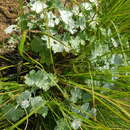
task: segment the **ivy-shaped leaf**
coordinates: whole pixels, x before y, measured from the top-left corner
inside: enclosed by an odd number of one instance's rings
[[[30,103],[29,102],[29,98],[31,97],[31,93],[28,91],[24,91],[26,92],[21,93],[21,95],[16,98],[17,104],[21,106],[21,108],[27,109],[25,108],[29,107]]]
[[[38,112],[38,114],[43,115],[41,116],[45,118],[47,116],[48,112],[48,107],[46,106],[42,107]]]
[[[34,108],[42,104],[43,102],[43,101],[42,97],[38,96],[37,97],[31,98],[31,106]]]
[[[33,70],[29,72],[30,73],[26,75],[25,78],[25,83],[30,86],[35,86],[39,88],[44,90],[45,91],[49,90],[51,88],[49,87],[55,86],[55,84],[57,81],[56,77],[52,74],[48,73],[38,70],[37,72],[34,70]]]
[[[39,96],[35,96],[37,97],[32,97],[31,99],[31,103],[32,109],[38,108],[36,107],[42,104],[43,104],[43,108],[42,106],[41,109],[40,109],[36,112],[41,115],[45,118],[47,116],[48,112],[48,108],[49,107],[45,106],[44,105],[46,101],[47,100],[45,100],[41,97]]]
[[[71,100],[74,104],[75,103],[80,99],[82,98],[82,92],[79,88],[75,88],[71,90],[71,95],[70,102]]]
[[[76,119],[72,122],[71,126],[72,124],[72,128],[76,129],[75,130],[79,129],[79,128],[81,125],[81,121],[77,119]]]
[[[47,47],[46,42],[43,41],[40,37],[36,36],[36,38],[35,36],[31,42],[31,47],[32,51],[35,51],[33,52],[38,53],[41,58],[41,62],[44,63],[48,63],[49,65],[51,60],[50,59],[50,51]]]
[[[57,124],[57,126],[53,129],[56,130],[69,130],[69,126],[68,128],[67,124],[64,119],[61,119],[56,122]]]

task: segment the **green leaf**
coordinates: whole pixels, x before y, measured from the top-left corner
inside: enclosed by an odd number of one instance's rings
[[[69,126],[68,128],[67,124],[64,119],[61,119],[56,122],[57,124],[57,126],[53,129],[56,130],[69,130]]]
[[[31,99],[31,103],[32,109],[38,108],[36,107],[42,104],[44,105],[46,101],[47,100],[45,100],[40,96],[35,96],[37,97],[32,97]],[[38,110],[37,113],[41,115],[45,118],[47,116],[48,112],[48,107],[46,106],[42,106],[44,107],[40,107],[42,108]]]
[[[34,38],[31,42],[31,47],[34,52],[39,53],[41,50],[42,52],[43,46],[43,42],[40,38],[40,37],[37,36],[35,37]]]
[[[36,81],[37,81],[37,77],[35,76],[37,76],[35,70],[33,70],[29,72],[30,73],[26,75],[25,78],[25,83],[29,86],[34,86]]]
[[[29,99],[31,96],[31,92],[30,92],[26,90],[25,92],[21,93],[21,95],[16,98],[17,104],[21,106],[22,108],[27,109],[25,108],[29,107],[30,103],[29,104]]]
[[[31,92],[30,92],[26,90],[26,91],[21,93],[21,95],[17,97],[17,103],[19,103],[24,100],[28,100],[30,98],[31,94]]]
[[[43,41],[40,37],[36,36],[35,36],[31,42],[31,47],[33,52],[34,51],[36,53],[38,53],[41,58],[41,63],[49,63],[50,64],[51,63],[50,60],[51,62],[50,57],[50,51],[47,47],[46,42]]]
[[[49,87],[55,86],[55,84],[57,81],[56,77],[52,74],[48,73],[38,70],[37,72],[34,70],[33,70],[29,72],[30,73],[26,75],[25,78],[25,83],[30,86],[35,86],[39,88],[44,90],[45,91],[49,90],[51,88]]]
[[[89,109],[89,103],[86,103],[82,105],[81,108],[82,111],[86,111],[86,113]]]
[[[11,104],[7,104],[9,105],[5,105],[2,109],[2,112],[6,114],[6,118],[11,121],[15,121],[14,122],[18,120],[22,117],[23,117],[24,113],[24,109],[23,111],[20,107],[17,107]]]
[[[31,98],[30,102],[31,100],[31,106],[34,108],[38,106],[43,103],[43,101],[42,97],[39,96],[35,96],[37,97]]]
[[[41,108],[38,112],[38,114],[42,115],[44,118],[47,116],[48,112],[48,107],[46,106],[42,107]]]
[[[72,128],[76,129],[75,130],[79,129],[79,128],[81,125],[81,121],[77,119],[76,119],[72,122],[71,126],[72,124]]]
[[[75,88],[71,90],[71,95],[70,102],[71,100],[74,104],[75,103],[80,99],[82,98],[82,92],[79,88]]]

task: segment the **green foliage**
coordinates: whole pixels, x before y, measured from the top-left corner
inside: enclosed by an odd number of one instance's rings
[[[57,81],[56,77],[52,74],[47,73],[43,71],[38,70],[37,72],[34,70],[33,70],[29,72],[30,73],[26,75],[25,78],[25,83],[30,86],[34,86],[44,90],[45,91],[49,90],[51,88],[49,87],[55,86],[55,85]]]
[[[57,121],[57,126],[53,129],[56,130],[69,130],[69,128],[66,124],[66,121],[63,119],[61,119]]]
[[[102,0],[89,0],[86,2],[79,2],[75,0],[63,3],[59,0],[31,0],[24,8],[29,9],[17,19],[17,31],[22,34],[22,39],[19,45],[20,56],[29,62],[28,65],[23,67],[25,69],[22,74],[21,72],[19,82],[24,84],[9,82],[10,78],[7,80],[0,82],[0,103],[4,105],[0,109],[2,117],[0,118],[15,122],[10,128],[22,127],[20,125],[27,123],[29,129],[67,130],[72,129],[82,129],[86,130],[93,129],[129,129],[130,117],[130,113],[129,109],[130,105],[129,101],[130,93],[130,82],[129,77],[130,71],[129,67],[130,61],[129,59],[130,55],[129,49],[130,45],[129,36],[129,23],[130,17],[128,13],[130,10],[130,4],[129,0],[115,0],[117,1],[109,0],[108,1]],[[11,101],[5,103],[9,98],[11,98]],[[4,70],[6,68],[1,68],[0,70]],[[17,92],[13,92],[16,88]],[[29,126],[33,124],[33,128]]]
[[[4,113],[6,118],[11,121],[15,121],[14,122],[18,120],[22,117],[23,117],[24,113],[24,110],[20,109],[22,108],[16,107],[12,104],[9,104],[5,106],[2,108],[2,113]]]
[[[42,59],[40,59],[42,63],[48,63],[49,65],[50,61],[50,51],[47,47],[46,43],[43,42],[40,38],[41,37],[36,36],[38,37],[34,37],[34,38],[31,42],[31,47],[33,52],[38,53],[41,58]]]
[[[36,106],[38,106],[46,102],[46,101],[41,98],[43,97],[37,96],[35,97],[30,99],[31,104],[32,108],[32,110],[36,108],[38,107]],[[41,115],[45,118],[47,116],[48,112],[48,107],[46,106],[42,107],[41,106],[41,110],[40,108],[36,113],[40,114]]]
[[[28,91],[24,91],[26,92],[21,93],[21,95],[17,97],[17,104],[19,104],[22,108],[27,109],[25,108],[29,107],[29,98],[31,97],[31,93]]]

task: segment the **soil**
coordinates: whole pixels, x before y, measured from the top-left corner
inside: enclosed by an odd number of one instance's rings
[[[8,27],[10,25],[15,23],[15,19],[17,18],[18,12],[17,10],[19,5],[17,1],[18,0],[0,0],[0,34],[1,38],[0,36],[0,41],[2,41],[10,36],[8,35],[6,35],[4,31],[4,29]]]
[[[4,43],[6,39],[10,37],[10,35],[5,33],[4,30],[9,26],[12,24],[15,24],[15,19],[17,18],[18,14],[19,4],[17,0],[0,0],[0,43]],[[8,52],[7,46],[2,46],[1,44],[0,51],[0,55],[4,55],[3,54]]]

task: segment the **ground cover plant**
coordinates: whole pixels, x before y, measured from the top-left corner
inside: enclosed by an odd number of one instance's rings
[[[0,75],[0,129],[36,130],[97,130],[107,130],[116,129],[125,130],[130,129],[130,57],[130,39],[129,35],[130,25],[130,0],[85,0],[87,1],[69,0],[64,1],[58,0],[35,0],[25,1],[19,0],[21,6],[19,16],[16,20],[17,24],[9,26],[4,32],[8,34],[14,32],[10,38],[5,41],[7,43],[14,44],[14,43],[18,44],[18,54],[7,56],[0,56],[1,60],[5,61],[9,64],[0,67],[1,72]]]

